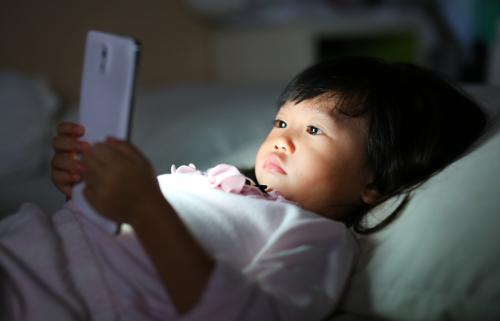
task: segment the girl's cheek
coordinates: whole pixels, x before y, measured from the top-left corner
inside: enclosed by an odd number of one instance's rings
[[[262,160],[264,154],[266,149],[267,144],[267,140],[265,140],[260,146],[256,154],[255,163],[256,167],[259,165]]]

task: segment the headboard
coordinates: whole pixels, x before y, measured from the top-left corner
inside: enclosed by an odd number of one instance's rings
[[[143,44],[138,87],[151,86],[159,84],[204,82],[211,78],[211,66],[210,31],[189,12],[181,0],[151,0],[147,1],[133,0],[111,0],[107,1],[89,0],[66,1],[62,0],[41,1],[30,0],[22,2],[9,1],[2,3],[0,14],[0,68],[14,69],[34,75],[43,75],[68,103],[78,101],[85,38],[87,30],[94,29],[137,37]]]

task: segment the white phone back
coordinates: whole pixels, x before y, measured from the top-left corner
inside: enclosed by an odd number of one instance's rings
[[[91,143],[102,142],[109,136],[127,140],[129,136],[137,61],[140,48],[134,39],[96,31],[89,31],[86,42],[79,108],[79,123],[85,127],[85,134],[82,139]],[[118,225],[95,212],[83,195],[84,183],[79,183],[73,188],[72,195],[73,208],[79,211],[110,233],[117,233]]]

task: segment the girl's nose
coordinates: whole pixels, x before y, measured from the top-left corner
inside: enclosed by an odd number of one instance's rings
[[[295,151],[295,147],[293,143],[289,138],[285,137],[279,137],[275,140],[274,145],[274,150],[277,152],[293,153]]]

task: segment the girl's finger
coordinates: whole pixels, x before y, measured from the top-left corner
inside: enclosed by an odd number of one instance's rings
[[[72,190],[73,186],[65,186],[61,188],[61,191],[67,198],[71,198],[72,194]]]
[[[62,171],[53,171],[52,174],[52,179],[59,191],[61,191],[68,199],[71,198],[72,191],[74,184],[82,180],[79,176],[77,177]]]
[[[60,191],[65,195],[67,199],[71,198],[72,193],[73,185],[64,185],[62,186],[58,186],[59,191]]]
[[[70,136],[59,136],[59,135],[54,137],[52,143],[53,149],[57,152],[83,152],[89,149],[92,146],[88,142],[82,141]]]
[[[51,164],[53,169],[58,170],[60,170],[70,172],[80,172],[83,168],[81,162],[75,158],[72,154],[66,153],[56,153],[52,159],[52,160]]]
[[[85,128],[81,125],[76,123],[70,122],[63,122],[59,124],[58,123],[57,130],[58,135],[64,135],[75,136],[79,137],[83,135],[85,131]]]
[[[80,182],[81,180],[81,175],[77,173],[72,173],[65,171],[58,170],[54,170],[52,173],[52,179],[57,186],[60,187],[67,185],[70,187],[76,183]]]

